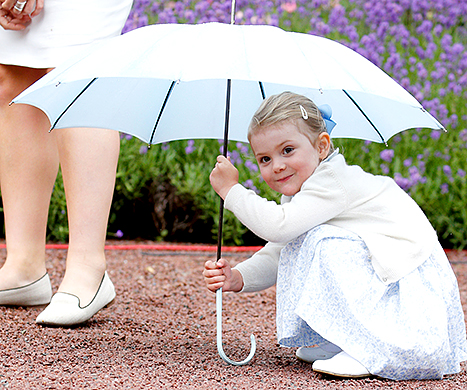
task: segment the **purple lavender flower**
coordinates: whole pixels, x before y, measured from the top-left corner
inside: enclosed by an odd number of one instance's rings
[[[185,152],[187,155],[192,153],[196,148],[194,145],[195,141],[193,140],[188,140],[187,143],[188,146],[185,148]]]
[[[388,175],[389,173],[389,167],[385,164],[380,164],[380,168],[382,172],[384,175]]]
[[[249,153],[249,149],[248,145],[241,142],[238,142],[236,145],[239,150],[241,154],[246,155],[250,154]]]
[[[433,140],[437,140],[439,139],[441,135],[441,131],[437,130],[433,130],[430,135]]]
[[[444,174],[449,177],[452,176],[452,170],[450,166],[448,165],[444,165],[442,169],[443,169]]]
[[[116,234],[115,232],[115,237],[120,238],[122,238],[124,234],[123,233],[121,230],[117,230]]]
[[[394,178],[395,182],[399,185],[399,187],[406,191],[410,188],[410,180],[406,178],[405,178],[399,173],[395,173]]]
[[[251,171],[253,172],[257,172],[258,171],[258,167],[257,164],[254,163],[248,160],[247,160],[244,165]]]
[[[411,166],[409,169],[410,181],[410,186],[413,187],[419,183],[422,183],[426,181],[426,178],[422,177],[422,176],[418,167],[415,166]]]
[[[125,140],[131,140],[133,137],[131,135],[124,133],[120,133],[120,139]]]
[[[234,150],[229,153],[230,157],[231,163],[235,165],[238,165],[242,163],[242,159],[241,159],[240,155],[237,150]]]
[[[381,159],[386,162],[391,162],[394,156],[394,150],[390,149],[383,149],[385,150],[381,151],[380,156]]]
[[[244,187],[252,190],[257,193],[259,193],[259,191],[255,185],[254,186],[253,180],[249,179],[243,183],[243,185]]]

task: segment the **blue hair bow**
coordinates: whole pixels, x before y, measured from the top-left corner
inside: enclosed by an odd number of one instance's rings
[[[336,125],[337,124],[335,121],[331,120],[332,112],[332,111],[331,107],[327,104],[323,104],[323,105],[318,106],[318,108],[321,114],[326,125],[326,128],[329,135],[331,134],[331,132]]]

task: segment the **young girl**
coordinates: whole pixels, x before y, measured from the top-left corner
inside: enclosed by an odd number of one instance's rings
[[[219,156],[210,177],[213,188],[225,201],[225,207],[233,212],[241,222],[269,243],[250,258],[231,269],[227,261],[221,259],[216,263],[208,261],[203,272],[208,289],[239,292],[259,291],[277,284],[277,337],[281,346],[298,347],[297,357],[312,364],[313,371],[344,377],[362,377],[372,375],[398,380],[409,379],[433,379],[460,372],[460,362],[467,360],[467,347],[464,318],[456,279],[434,230],[420,208],[391,178],[371,175],[359,167],[347,165],[343,156],[332,145],[325,121],[316,105],[306,97],[286,92],[266,99],[253,117],[249,129],[249,140],[263,178],[270,187],[282,194],[281,204],[262,198],[238,184],[238,171],[225,157]]]

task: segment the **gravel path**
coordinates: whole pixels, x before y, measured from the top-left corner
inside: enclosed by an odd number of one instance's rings
[[[233,359],[241,360],[249,353],[249,335],[254,332],[258,345],[256,355],[249,365],[238,367],[227,365],[218,355],[216,345],[215,314],[215,296],[204,288],[201,274],[205,260],[215,257],[214,253],[137,250],[111,250],[107,251],[109,274],[117,288],[117,299],[112,306],[102,311],[82,327],[71,329],[38,327],[34,321],[42,308],[0,308],[2,323],[0,330],[0,389],[416,389],[467,389],[467,368],[464,363],[462,373],[437,381],[407,381],[395,382],[381,379],[337,380],[314,373],[309,365],[298,361],[294,356],[294,350],[277,346],[275,336],[275,293],[273,288],[259,293],[239,295],[224,294],[224,352]],[[450,252],[449,257],[459,281],[464,311],[467,312],[467,257],[465,253]],[[47,264],[53,287],[57,288],[64,271],[65,250],[49,249]],[[248,254],[226,254],[234,263],[245,258]],[[5,257],[5,250],[0,248],[0,263]]]

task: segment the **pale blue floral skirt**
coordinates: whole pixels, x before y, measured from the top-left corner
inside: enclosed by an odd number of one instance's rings
[[[322,225],[298,237],[283,248],[279,265],[277,284],[277,333],[279,344],[290,347],[311,346],[327,340],[335,344],[360,362],[374,375],[395,380],[414,379],[434,379],[460,372],[460,362],[467,360],[466,328],[456,278],[441,246],[437,245],[432,255],[418,268],[397,282],[387,285],[380,281],[371,264],[367,247],[360,237],[348,231],[328,225]]]

